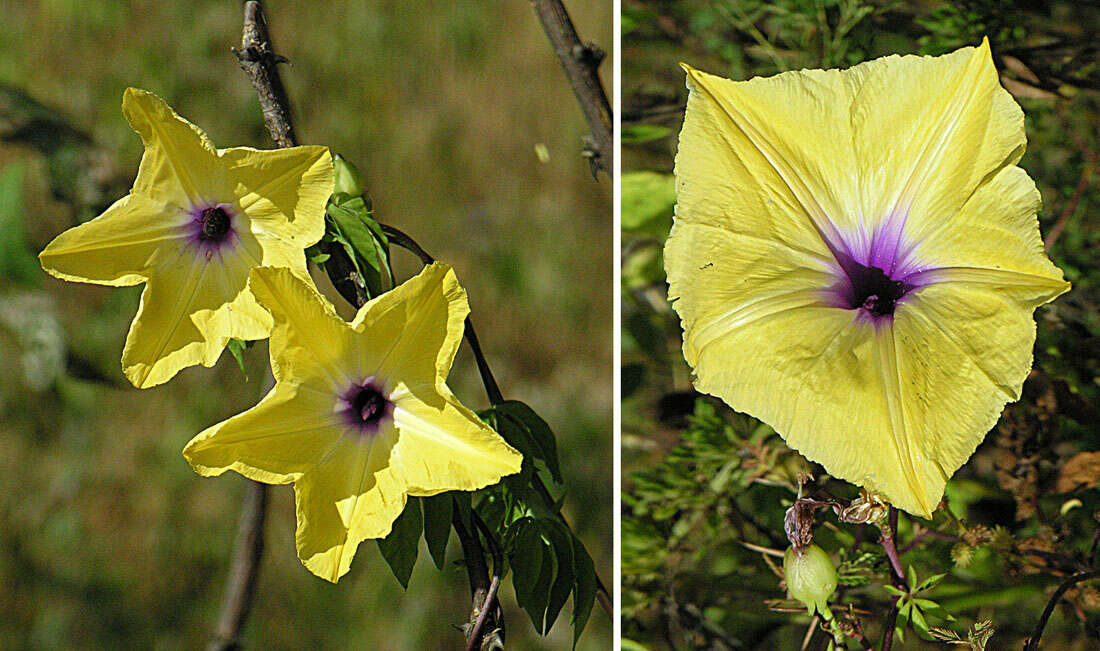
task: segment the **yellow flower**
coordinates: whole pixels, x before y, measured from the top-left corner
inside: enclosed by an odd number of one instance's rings
[[[249,270],[260,264],[289,268],[300,277],[307,278],[304,249],[320,240],[324,230],[324,208],[333,188],[332,162],[327,148],[313,146],[264,151],[247,148],[216,149],[203,131],[179,116],[159,98],[148,92],[131,88],[124,93],[123,111],[132,128],[141,136],[145,149],[132,191],[98,217],[57,236],[39,256],[45,271],[61,279],[115,286],[147,283],[121,357],[124,373],[136,387],[146,388],[168,381],[181,369],[198,363],[212,367],[229,339],[253,340],[267,337],[272,327],[271,316],[259,306],[246,286]]]
[[[806,70],[736,83],[686,68],[690,93],[676,164],[678,206],[665,254],[670,296],[684,328],[684,353],[695,374],[695,386],[770,424],[792,446],[833,474],[882,494],[889,502],[913,514],[928,517],[939,503],[946,480],[967,460],[1009,401],[1017,400],[1032,363],[1035,308],[1070,289],[1044,252],[1035,216],[1041,200],[1032,180],[1016,165],[1025,148],[1023,113],[999,83],[987,42],[939,57],[890,56],[843,70]]]
[[[385,537],[410,496],[428,496],[450,490],[477,490],[521,469],[522,456],[454,397],[445,382],[461,339],[468,309],[466,296],[450,267],[436,262],[410,280],[364,305],[349,325],[314,288],[283,269],[257,268],[248,283],[262,304],[270,309],[275,323],[269,346],[276,385],[256,407],[201,432],[184,448],[184,455],[199,474],[210,476],[232,470],[257,481],[276,484],[294,483],[297,511],[296,543],[300,559],[311,572],[333,582],[348,571],[358,544],[364,539]]]

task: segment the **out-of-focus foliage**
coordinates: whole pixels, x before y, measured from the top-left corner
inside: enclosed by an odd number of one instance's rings
[[[167,385],[140,392],[122,378],[118,357],[141,289],[112,289],[54,281],[39,269],[34,255],[57,233],[94,215],[127,191],[143,149],[119,111],[122,91],[133,84],[155,91],[220,143],[271,147],[254,92],[229,48],[241,41],[239,2],[145,3],[55,0],[33,3],[0,0],[6,24],[0,37],[0,364],[0,641],[0,646],[193,649],[205,646],[220,604],[244,484],[235,476],[204,480],[191,472],[179,451],[200,430],[257,403],[266,371],[266,344],[238,348],[247,382],[230,353],[213,369],[189,368]],[[581,153],[587,126],[529,3],[445,3],[427,14],[419,4],[333,3],[320,12],[314,2],[265,2],[276,50],[293,62],[282,68],[301,142],[327,145],[359,166],[371,202],[343,206],[359,217],[364,211],[413,235],[432,255],[453,265],[468,291],[481,342],[505,395],[536,407],[557,434],[556,459],[569,494],[563,510],[606,581],[611,578],[611,183],[593,181]],[[423,499],[423,526],[430,532],[404,592],[375,546],[365,547],[348,575],[335,587],[311,576],[295,558],[293,493],[278,486],[272,490],[265,554],[254,608],[244,634],[247,647],[273,642],[284,648],[447,648],[459,645],[470,608],[468,585],[453,537],[437,571],[442,516]],[[502,590],[510,643],[520,648],[569,648],[573,633],[563,616],[547,638],[536,635],[507,580]],[[611,3],[569,3],[581,36],[608,47],[611,42]],[[462,348],[449,384],[471,407],[487,406],[470,352]],[[609,648],[610,620],[594,612],[577,647]],[[400,281],[420,268],[415,257],[391,248],[394,276]]]
[[[856,491],[790,451],[770,428],[694,392],[681,352],[681,330],[667,302],[661,251],[672,220],[671,175],[686,94],[680,62],[736,80],[806,67],[844,67],[890,53],[940,54],[989,36],[1002,81],[1025,109],[1029,148],[1021,164],[1037,182],[1045,203],[1039,219],[1051,256],[1073,284],[1071,292],[1037,313],[1036,367],[1019,402],[1011,405],[967,465],[947,485],[948,504],[931,523],[902,516],[897,537],[907,581],[893,586],[877,526],[841,523],[831,509],[818,510],[813,539],[837,562],[839,588],[829,605],[838,622],[832,628],[854,649],[861,638],[878,648],[887,613],[896,598],[900,607],[894,648],[1019,648],[1036,623],[1052,591],[1064,578],[1093,566],[1100,500],[1100,429],[1100,265],[1095,252],[1100,242],[1100,57],[1094,36],[1100,26],[1100,9],[1072,2],[901,2],[848,0],[708,1],[624,0],[623,7],[623,456],[624,462],[623,557],[624,648],[800,648],[811,621],[801,603],[788,599],[781,581],[785,511],[797,497],[799,472],[812,472],[816,479],[803,489],[811,496],[842,501],[857,497]],[[1100,591],[1088,581],[1069,590],[1042,637],[1044,648],[1093,648],[1100,637]],[[830,636],[817,631],[809,648],[824,648]]]

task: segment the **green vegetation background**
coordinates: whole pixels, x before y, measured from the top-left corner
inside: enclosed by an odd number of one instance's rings
[[[942,608],[922,604],[923,628],[913,615],[900,648],[944,648],[927,640],[929,627],[948,627],[966,639],[973,625],[990,619],[994,630],[989,649],[1020,648],[1057,584],[1074,572],[1096,568],[1100,469],[1100,322],[1100,168],[1100,49],[1100,7],[1088,2],[968,0],[958,2],[861,0],[623,0],[623,276],[623,617],[625,649],[799,649],[811,619],[791,610],[781,583],[760,554],[742,543],[783,550],[783,513],[792,501],[795,473],[814,468],[821,488],[850,499],[856,492],[789,451],[772,429],[691,391],[689,372],[680,351],[682,330],[668,304],[661,250],[671,224],[675,195],[671,172],[687,93],[679,63],[738,80],[800,68],[843,67],[890,53],[939,54],[989,38],[1003,82],[1025,109],[1029,150],[1020,163],[1038,183],[1045,204],[1038,217],[1052,257],[1073,284],[1073,291],[1037,312],[1036,368],[1019,403],[1009,406],[997,427],[947,487],[952,510],[963,518],[961,524],[942,512],[903,559],[922,579],[945,572],[949,575],[920,596]],[[821,513],[815,539],[841,564],[840,602],[853,605],[877,649],[892,596],[882,587],[888,570],[875,527],[837,524],[832,513]],[[1047,627],[1043,649],[1096,649],[1100,635],[1100,593],[1092,583],[1070,590]],[[903,548],[920,533],[903,514],[899,537]],[[819,632],[807,646],[824,650],[827,637]]]
[[[244,482],[235,473],[208,480],[193,474],[179,450],[199,430],[253,405],[260,396],[267,349],[261,344],[246,353],[249,382],[226,353],[214,369],[191,368],[161,387],[138,392],[119,373],[121,347],[141,291],[62,283],[42,273],[34,256],[52,237],[128,191],[142,148],[120,113],[122,91],[130,85],[153,90],[222,145],[271,146],[252,90],[229,48],[241,40],[241,3],[227,0],[195,2],[0,0],[0,415],[0,648],[200,648],[209,637],[219,605]],[[276,50],[293,61],[283,69],[301,143],[329,145],[362,169],[378,217],[410,233],[434,256],[454,265],[469,296],[483,346],[506,395],[532,405],[554,427],[567,487],[566,514],[587,545],[605,582],[611,583],[611,181],[594,182],[580,152],[586,124],[528,1],[480,3],[314,2],[298,0],[265,2]],[[363,543],[350,573],[334,586],[309,574],[295,557],[293,496],[289,486],[273,489],[258,595],[243,639],[247,648],[456,648],[470,607],[464,568],[454,563],[438,572],[423,551],[407,592],[403,592],[371,542]],[[509,641],[517,648],[568,648],[572,634],[564,616],[548,638],[538,638],[508,588],[503,593]],[[612,50],[611,2],[568,2],[581,37]],[[475,409],[487,406],[470,353],[463,347],[450,380],[457,394]],[[579,647],[608,649],[611,622],[597,607]],[[417,269],[412,257],[395,250],[397,272],[402,279]],[[452,536],[451,559],[460,556]]]

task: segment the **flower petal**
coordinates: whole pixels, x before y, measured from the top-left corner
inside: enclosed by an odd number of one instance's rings
[[[263,338],[272,329],[271,317],[246,289],[243,270],[235,252],[208,260],[196,249],[180,248],[172,259],[164,259],[150,276],[138,310],[127,337],[122,357],[123,372],[137,388],[147,388],[170,380],[180,369],[197,364],[213,367],[230,337],[245,340]]]
[[[253,231],[259,238],[270,237],[285,240],[298,249],[303,249],[319,241],[324,232],[324,216],[326,204],[333,191],[334,175],[332,160],[328,148],[319,146],[301,146],[274,150],[259,150],[251,148],[232,148],[219,151],[223,164],[227,165],[230,177],[236,184],[236,194],[239,204],[250,219]]]
[[[1062,272],[1048,258],[1041,238],[1036,214],[1041,204],[1041,197],[1033,182],[1023,169],[1009,165],[980,186],[958,212],[924,237],[914,248],[915,257],[928,269],[912,277],[922,283],[947,282],[1021,288],[1030,287],[1035,293],[1031,307],[1047,302],[1069,289]]]
[[[285,268],[259,267],[251,271],[248,285],[261,304],[271,312],[274,322],[269,345],[273,374],[277,381],[288,380],[298,382],[314,379],[324,379],[330,388],[342,390],[360,378],[352,377],[345,360],[352,343],[353,330],[336,313],[331,303],[317,292],[315,288]]]
[[[677,219],[666,243],[664,254],[669,284],[669,297],[682,322],[684,333],[684,355],[689,364],[695,365],[702,350],[713,341],[733,330],[759,319],[765,319],[776,313],[800,307],[824,305],[823,290],[833,281],[825,262],[787,248],[778,243],[733,232],[711,224]]]
[[[953,217],[983,180],[1005,166],[1014,164],[1024,152],[1025,137],[1022,111],[998,82],[987,39],[977,48],[964,48],[940,57],[890,56],[856,66],[864,78],[850,109],[861,183],[862,213],[871,217],[896,219],[904,223],[905,239],[910,242],[920,241],[927,232]]]
[[[942,497],[945,482],[970,456],[997,421],[1005,404],[1019,399],[1024,381],[1030,370],[1036,329],[1032,314],[1036,304],[1021,300],[1020,293],[980,286],[972,287],[943,283],[919,288],[913,300],[900,305],[892,328],[892,341],[879,337],[884,350],[881,358],[888,377],[886,384],[896,417],[892,425],[898,438],[905,439],[903,461],[907,481],[878,487],[895,506],[928,518]]]
[[[803,71],[737,83],[684,67],[688,74],[689,97],[676,162],[677,190],[677,220],[708,222],[738,233],[779,242],[792,249],[820,257],[829,256],[826,240],[838,242],[837,221],[850,218],[845,203],[855,191],[854,167],[847,112],[832,110],[833,105],[847,106],[848,85],[840,71]],[[804,119],[808,112],[816,117],[812,122]]]
[[[379,357],[374,353],[364,358],[363,363],[372,365],[380,376],[393,383],[402,382],[409,386],[442,384],[450,369],[463,334],[465,318],[469,311],[465,290],[459,285],[452,267],[441,263],[434,263],[424,268],[421,273],[392,290],[370,301],[360,309],[352,325],[357,332],[371,331],[375,339],[388,342]]]
[[[52,275],[65,280],[117,286],[127,286],[145,282],[151,270],[166,256],[173,256],[187,236],[183,226],[187,218],[162,203],[137,195],[127,195],[110,206],[104,213],[92,220],[61,233],[39,255],[43,268]]]
[[[360,542],[369,538],[383,538],[390,532],[393,522],[403,510],[407,497],[403,485],[395,478],[388,465],[394,437],[393,427],[382,428],[374,437],[343,437],[325,460],[294,483],[297,518],[296,545],[300,559],[311,572],[334,583],[347,572]]]
[[[322,460],[332,450],[343,434],[342,427],[333,418],[333,400],[330,396],[308,386],[301,387],[287,383],[278,383],[263,400],[251,409],[207,429],[191,440],[182,453],[200,475],[214,476],[233,470],[253,480],[274,484],[283,484],[293,482]]]
[[[445,387],[442,396],[424,386],[424,390],[396,398],[394,416],[399,438],[389,461],[394,473],[406,483],[409,495],[428,496],[449,490],[476,490],[497,482],[504,476],[521,471],[522,455],[508,445],[499,435],[459,402]]]
[[[199,205],[214,205],[232,196],[233,187],[228,178],[214,146],[203,130],[179,116],[161,99],[150,92],[128,87],[123,96],[123,111],[132,128],[141,136],[145,149],[132,192],[183,208]]]

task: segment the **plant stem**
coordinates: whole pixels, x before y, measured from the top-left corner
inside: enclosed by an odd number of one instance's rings
[[[888,515],[887,527],[883,529],[881,542],[890,561],[892,569],[891,582],[895,587],[902,588],[905,584],[905,574],[898,555],[895,544],[898,520],[898,510],[890,505]],[[895,597],[885,620],[883,634],[882,651],[891,651],[898,610],[898,603],[901,597]]]
[[[560,0],[531,0],[532,6],[540,21],[563,68],[583,112],[592,135],[590,162],[594,177],[598,169],[610,174],[613,169],[614,149],[612,131],[612,111],[597,70],[606,55],[594,45],[581,43],[568,13]]]
[[[489,613],[486,617],[491,618],[496,622],[496,615],[483,608],[488,601],[492,585],[488,568],[485,562],[484,550],[476,533],[469,530],[462,518],[462,509],[457,501],[453,505],[452,525],[460,542],[462,548],[471,591],[471,597],[478,620],[483,613]],[[475,628],[471,628],[467,640],[468,648],[479,648],[480,640],[473,635]],[[482,630],[486,624],[482,622]]]
[[[1093,571],[1079,573],[1068,578],[1058,587],[1048,602],[1032,634],[1025,644],[1024,651],[1036,651],[1039,645],[1039,641],[1043,633],[1044,629],[1056,606],[1066,592],[1075,585],[1084,581],[1093,579],[1100,578],[1100,570],[1091,570]]]
[[[208,651],[226,651],[239,648],[239,636],[249,613],[264,547],[263,529],[268,498],[268,485],[247,480],[232,563],[223,598],[223,603],[213,638],[207,646]]]

